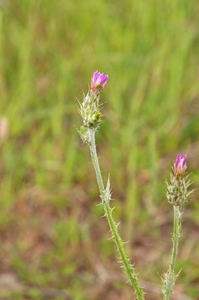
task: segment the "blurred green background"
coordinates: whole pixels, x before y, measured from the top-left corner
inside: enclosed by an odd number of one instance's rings
[[[102,95],[104,121],[97,133],[97,142],[104,181],[110,172],[115,209],[114,216],[120,224],[119,230],[124,240],[130,241],[125,248],[134,262],[147,294],[146,299],[161,299],[160,289],[161,281],[160,277],[168,267],[172,244],[171,237],[173,213],[172,206],[165,200],[165,183],[177,154],[188,154],[187,162],[194,181],[194,189],[198,187],[199,171],[199,14],[199,4],[197,0],[138,0],[100,0],[96,1],[88,0],[5,0],[0,2],[0,187],[0,299],[20,299],[129,300],[134,298],[133,289],[126,284],[126,278],[117,261],[115,244],[109,240],[110,234],[106,219],[101,217],[103,213],[101,207],[97,206],[100,200],[94,172],[87,146],[82,144],[75,128],[81,125],[81,118],[77,111],[77,99],[82,100],[83,91],[87,92],[93,72],[97,70],[109,75],[109,80]],[[199,299],[199,213],[198,190],[184,208],[180,246],[176,270],[182,270],[175,289],[176,295],[185,294],[194,299]],[[175,296],[171,299],[189,299]]]

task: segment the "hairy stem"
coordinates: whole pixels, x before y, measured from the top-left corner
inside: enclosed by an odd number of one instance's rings
[[[163,280],[164,284],[163,294],[164,296],[164,300],[169,300],[170,296],[173,292],[173,286],[174,286],[177,275],[175,275],[175,265],[178,248],[180,234],[181,228],[181,215],[180,208],[181,207],[173,205],[174,211],[174,216],[173,235],[173,247],[172,251],[171,262],[169,268],[169,269],[165,275],[165,279]]]
[[[140,287],[138,283],[137,276],[134,271],[135,271],[133,265],[132,266],[130,260],[127,256],[124,250],[123,244],[124,244],[119,234],[117,229],[117,225],[114,220],[112,214],[112,210],[113,210],[110,206],[110,193],[109,180],[106,188],[105,190],[103,180],[102,178],[100,169],[96,150],[95,139],[95,130],[93,129],[89,129],[90,150],[93,164],[95,169],[98,184],[101,196],[102,201],[102,205],[104,209],[106,218],[107,218],[113,237],[114,240],[117,246],[118,250],[119,251],[122,263],[130,282],[133,286],[135,290],[137,297],[138,300],[144,300],[142,288]]]

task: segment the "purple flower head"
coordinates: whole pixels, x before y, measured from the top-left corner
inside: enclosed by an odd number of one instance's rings
[[[175,176],[183,176],[187,167],[186,166],[186,156],[181,154],[180,154],[176,157],[176,161],[174,165],[174,172]]]
[[[92,81],[91,90],[92,92],[96,92],[97,93],[101,91],[104,87],[106,83],[109,78],[108,75],[101,74],[101,73],[97,71],[93,73]]]

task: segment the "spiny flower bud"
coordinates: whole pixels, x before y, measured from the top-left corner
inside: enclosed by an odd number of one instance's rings
[[[99,125],[101,123],[101,119],[102,115],[101,115],[99,102],[100,92],[104,87],[108,79],[108,75],[104,75],[99,72],[94,72],[93,75],[92,79],[92,83],[89,91],[86,96],[84,94],[84,98],[82,103],[79,103],[80,105],[79,111],[82,117],[83,121],[83,126],[87,129],[96,129]]]
[[[181,176],[183,176],[185,172],[187,167],[186,164],[186,155],[179,154],[176,159],[176,161],[174,165],[174,173],[176,177]]]
[[[187,167],[186,166],[186,156],[181,154],[179,154],[176,159],[176,161],[174,165],[174,174],[170,174],[170,181],[166,182],[167,186],[167,193],[166,195],[168,202],[176,206],[178,206],[185,202],[189,201],[188,197],[192,194],[194,190],[193,190],[189,192],[187,190],[190,185],[191,185],[191,181],[187,180],[189,176],[184,177],[185,172]]]

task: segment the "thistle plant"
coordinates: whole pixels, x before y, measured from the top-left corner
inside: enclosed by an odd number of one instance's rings
[[[104,210],[104,214],[108,221],[110,229],[112,233],[112,237],[116,244],[120,255],[121,262],[123,263],[123,267],[129,279],[129,281],[133,286],[135,290],[138,300],[144,300],[143,292],[138,282],[134,267],[131,263],[124,250],[124,243],[121,238],[118,231],[118,224],[114,221],[112,213],[113,209],[110,205],[111,197],[110,181],[108,177],[106,188],[104,185],[98,160],[95,141],[95,133],[101,122],[101,116],[99,100],[100,98],[100,93],[103,89],[108,79],[108,75],[104,75],[98,72],[94,72],[90,89],[86,96],[85,95],[83,101],[80,105],[79,111],[82,117],[83,121],[83,125],[78,132],[83,141],[89,145],[91,156],[95,171],[99,188],[101,200],[101,205]]]
[[[163,292],[164,300],[168,300],[170,296],[173,292],[173,287],[178,276],[180,271],[175,275],[175,267],[176,259],[181,231],[182,206],[183,203],[189,201],[189,197],[193,192],[194,190],[188,192],[187,190],[191,183],[190,179],[188,179],[189,175],[185,177],[185,172],[187,167],[186,164],[186,155],[179,154],[176,159],[174,166],[173,173],[170,174],[170,181],[166,182],[167,188],[167,192],[166,196],[169,203],[173,205],[174,212],[173,235],[172,239],[173,241],[173,246],[170,265],[162,280],[163,280]]]
[[[114,221],[112,213],[113,209],[110,204],[111,196],[110,180],[109,176],[105,187],[102,177],[98,159],[95,141],[95,133],[101,123],[102,115],[100,109],[101,109],[100,100],[100,93],[104,88],[108,80],[108,75],[101,74],[98,71],[93,73],[93,76],[91,81],[91,85],[87,94],[83,96],[83,100],[81,104],[79,101],[79,111],[83,120],[83,124],[78,132],[83,142],[87,143],[89,147],[100,193],[101,202],[100,204],[104,210],[104,215],[107,219],[113,239],[115,242],[120,255],[120,259],[122,263],[130,283],[134,288],[137,300],[144,300],[144,294],[142,288],[139,283],[134,268],[124,249],[124,243],[121,238],[118,231],[118,224]],[[163,281],[163,294],[164,300],[168,300],[173,291],[173,287],[178,274],[174,273],[177,252],[180,234],[181,224],[181,207],[183,203],[188,201],[189,197],[193,191],[189,192],[187,190],[191,183],[187,176],[185,176],[186,166],[186,156],[179,154],[176,159],[174,166],[173,174],[170,175],[170,180],[167,184],[167,192],[166,196],[169,203],[173,204],[174,212],[173,245],[171,261],[168,271],[164,274]]]

